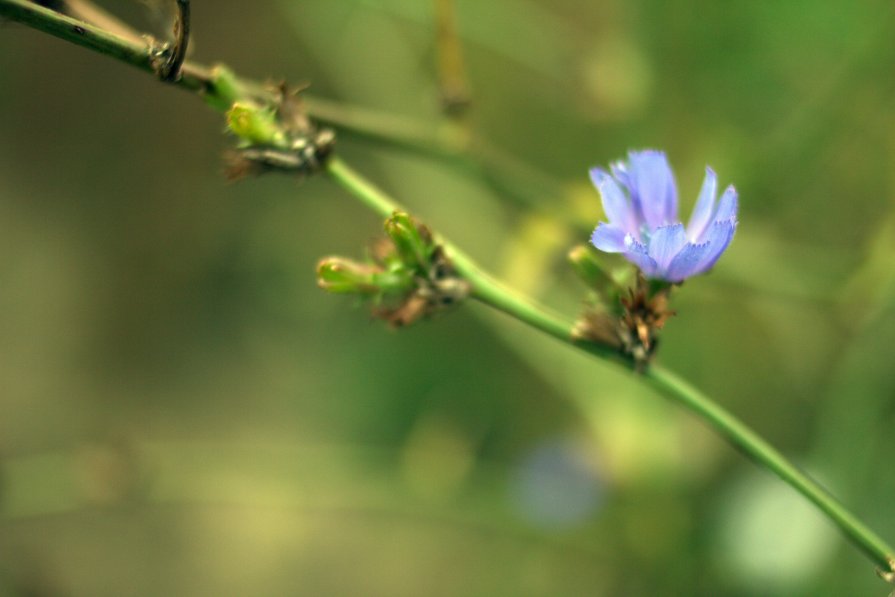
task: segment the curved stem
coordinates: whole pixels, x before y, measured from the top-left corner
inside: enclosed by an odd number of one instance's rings
[[[473,298],[507,314],[563,342],[572,343],[571,331],[573,324],[560,316],[552,313],[545,307],[537,304],[520,295],[492,277],[480,268],[474,261],[447,239],[439,237],[439,242],[443,245],[456,269],[471,285]],[[359,174],[339,158],[332,158],[327,165],[327,171],[334,180],[367,206],[384,218],[389,217],[392,213],[403,209],[398,203]],[[579,347],[607,358],[614,358],[620,362],[624,360],[615,350],[599,345],[587,343],[574,344]]]
[[[885,570],[892,570],[895,551],[881,538],[850,512],[826,490],[788,460],[777,450],[750,428],[687,382],[671,372],[654,365],[645,372],[644,377],[650,384],[668,398],[680,404],[701,418],[730,443],[756,462],[768,469],[814,504],[844,533],[849,540]]]
[[[446,122],[437,127],[414,119],[335,102],[303,94],[309,114],[317,120],[351,136],[439,159],[461,171],[480,178],[498,194],[524,207],[537,210],[574,228],[583,227],[570,210],[562,208],[557,199],[565,194],[562,184],[533,166],[517,159],[472,133],[456,122]],[[48,9],[26,0],[0,0],[0,15],[33,28],[116,59],[148,72],[156,72],[150,46],[125,25],[81,0],[72,14],[87,18],[99,19],[96,23],[115,24],[115,33],[94,24]],[[169,83],[193,92],[215,94],[214,80],[209,67],[186,60],[180,70],[181,78]],[[255,96],[269,95],[263,85],[253,81],[241,80],[241,85]]]
[[[862,523],[816,482],[803,473],[753,431],[731,414],[677,376],[654,365],[643,378],[661,393],[685,407],[702,419],[733,445],[774,473],[813,503],[867,556],[884,570],[883,577],[888,578],[895,576],[895,550]],[[580,343],[573,340],[571,333],[572,323],[514,292],[487,274],[471,259],[447,241],[441,239],[458,270],[472,285],[474,298],[523,322],[552,337],[620,365],[625,360],[612,350],[592,343]],[[0,16],[9,18],[153,73],[156,69],[150,47],[116,36],[90,24],[60,14],[24,0],[0,0]],[[387,217],[400,208],[399,204],[337,158],[328,163],[327,170],[332,179],[381,216]],[[208,69],[186,62],[182,68],[182,76],[172,84],[197,92],[214,93],[214,81]],[[243,82],[247,89],[259,90],[262,86],[249,82]]]
[[[89,23],[67,16],[25,0],[0,0],[0,16],[25,24],[36,29],[129,64],[147,72],[154,73],[156,68],[150,45],[121,37]],[[191,91],[207,91],[212,84],[208,69],[191,63],[184,63],[181,70],[181,78],[171,83]]]
[[[691,385],[674,374],[654,364],[645,372],[643,379],[666,397],[690,410],[730,443],[759,464],[772,472],[819,508],[859,549],[884,570],[892,571],[895,552],[889,545],[849,511],[825,489],[799,469],[749,427]],[[541,306],[520,296],[487,274],[471,259],[445,239],[440,238],[455,267],[472,286],[473,297],[561,341],[621,365],[625,361],[616,351],[596,344],[575,342],[571,334],[572,324]],[[357,198],[384,217],[388,217],[399,205],[340,160],[331,161],[328,170],[333,179]]]
[[[57,0],[56,2],[46,3],[40,3],[44,6],[51,6],[55,11],[100,27],[106,31],[122,38],[131,40],[137,43],[143,41],[139,32],[105,10],[95,5],[88,0]]]

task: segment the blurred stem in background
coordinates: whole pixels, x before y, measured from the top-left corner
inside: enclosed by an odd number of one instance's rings
[[[651,366],[641,379],[667,397],[688,408],[737,448],[774,473],[813,503],[871,560],[885,571],[882,576],[890,580],[895,576],[895,550],[843,507],[839,502],[748,427],[685,381],[658,366]],[[472,286],[472,296],[481,302],[505,313],[563,342],[620,365],[625,364],[624,359],[612,349],[593,343],[578,343],[571,338],[572,323],[510,290],[481,270],[474,261],[444,239],[439,239],[458,271]],[[140,44],[23,0],[0,0],[0,15],[23,23],[159,75],[157,58],[150,44]],[[220,88],[212,70],[185,62],[178,78],[173,83],[202,95],[213,108],[228,109],[233,100],[232,93],[239,92],[249,97],[267,94],[259,84],[239,81],[239,90]],[[382,217],[388,217],[400,208],[394,200],[371,184],[340,159],[332,158],[325,168],[333,180]],[[427,145],[420,139],[431,138],[413,131],[411,126],[396,138],[415,147]],[[394,135],[377,119],[371,119],[376,135],[393,140]],[[446,143],[440,141],[430,144],[440,152],[445,150]],[[501,157],[496,160],[503,168],[513,162]],[[457,155],[464,155],[465,144],[458,144]],[[336,106],[330,105],[331,112],[337,113]],[[331,113],[331,123],[339,124]]]
[[[533,165],[517,159],[474,133],[462,116],[469,99],[465,72],[453,22],[452,0],[436,0],[440,26],[438,39],[439,69],[443,94],[451,93],[457,106],[449,115],[453,117],[436,126],[403,116],[327,100],[307,94],[302,95],[309,114],[320,122],[335,127],[348,136],[439,159],[470,176],[484,181],[497,194],[546,217],[560,221],[571,228],[590,233],[592,226],[576,217],[573,211],[557,200],[568,195],[562,183]],[[26,1],[4,3],[9,17],[87,48],[110,55],[146,71],[154,71],[152,60],[146,56],[146,41],[141,34],[86,0],[65,0],[58,5],[60,11],[74,18],[69,22],[44,19],[30,12],[39,8]],[[173,83],[191,91],[212,92],[213,80],[212,69],[191,62],[183,65],[181,79]],[[262,85],[245,79],[239,83],[253,95],[267,97],[271,93]],[[81,33],[72,36],[72,30],[78,23],[86,25]],[[456,112],[464,96],[464,109]]]
[[[456,20],[454,0],[435,0],[437,67],[442,106],[446,114],[457,121],[464,122],[464,117],[472,99],[464,62],[462,49],[456,25]]]
[[[323,123],[336,127],[349,136],[440,159],[473,177],[483,180],[496,193],[523,207],[535,210],[545,217],[560,221],[573,229],[590,231],[591,225],[582,222],[557,199],[567,194],[561,182],[533,166],[510,155],[469,130],[464,124],[450,119],[436,127],[413,119],[305,95],[309,113]]]

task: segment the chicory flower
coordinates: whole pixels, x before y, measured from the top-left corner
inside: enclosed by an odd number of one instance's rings
[[[639,268],[647,278],[679,283],[688,278],[705,272],[711,268],[730,244],[737,226],[738,196],[733,186],[728,186],[717,203],[717,176],[709,166],[687,227],[678,220],[678,203],[676,182],[664,152],[654,150],[630,151],[627,161],[619,161],[611,166],[611,175],[600,168],[590,169],[590,177],[600,193],[605,214],[609,222],[599,222],[590,242],[601,251],[622,254]]]

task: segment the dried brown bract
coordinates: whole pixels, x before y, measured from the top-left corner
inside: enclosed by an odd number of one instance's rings
[[[573,330],[573,335],[576,339],[594,342],[615,348],[633,360],[638,370],[642,370],[649,362],[657,347],[659,333],[667,320],[676,313],[669,309],[669,295],[672,285],[651,286],[642,274],[638,274],[635,285],[628,289],[627,295],[619,296],[622,311],[620,316],[613,315],[599,305],[587,309]]]
[[[314,137],[296,139],[288,150],[274,147],[255,146],[228,151],[225,155],[225,176],[230,181],[236,181],[251,176],[255,176],[275,172],[291,174],[312,174],[320,171],[331,154],[335,143],[335,134],[328,128],[316,132]]]

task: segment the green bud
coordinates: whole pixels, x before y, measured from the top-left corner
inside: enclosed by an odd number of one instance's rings
[[[417,223],[409,214],[402,212],[395,212],[385,223],[385,231],[394,244],[400,258],[408,267],[412,267],[423,272],[429,268],[434,245],[429,232],[425,227]]]
[[[206,102],[215,109],[221,112],[227,112],[235,102],[237,102],[242,96],[239,82],[235,74],[225,66],[220,64],[214,66],[211,71],[211,83],[210,88],[203,96]]]
[[[268,108],[263,108],[249,102],[235,102],[226,113],[228,129],[250,145],[268,145],[283,148],[287,146],[285,136],[278,125],[274,111]]]
[[[317,268],[317,282],[319,287],[329,292],[336,293],[365,294],[373,295],[379,292],[379,288],[375,281],[375,275],[378,270],[375,266],[360,264],[351,260],[338,257],[329,257],[319,261]]]
[[[357,294],[374,297],[404,293],[415,287],[413,273],[400,267],[392,267],[385,269],[373,264],[364,264],[340,257],[329,257],[321,260],[317,267],[317,282],[319,287],[331,293],[350,294]]]
[[[402,263],[396,262],[392,262],[383,269],[376,272],[374,279],[381,292],[382,295],[400,295],[409,292],[417,287],[416,272]]]

